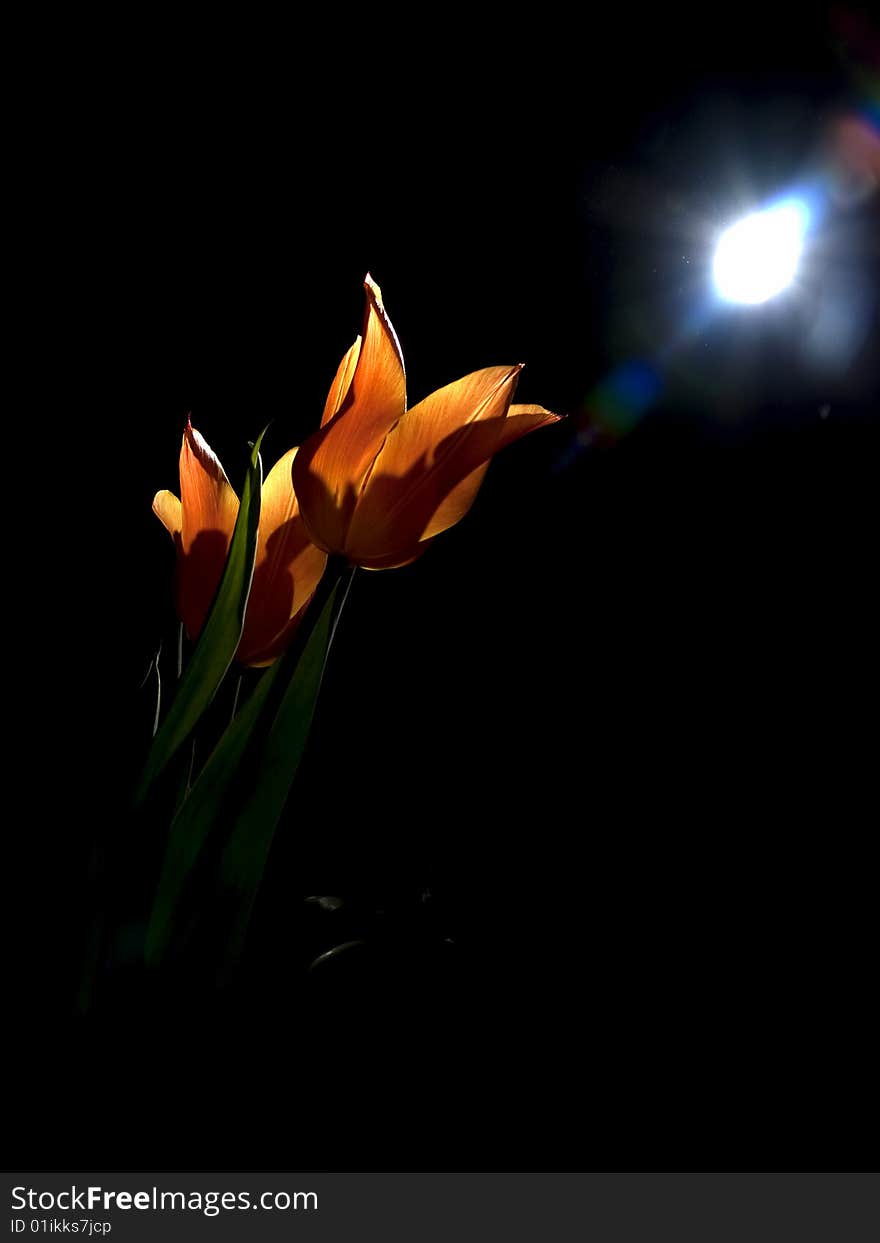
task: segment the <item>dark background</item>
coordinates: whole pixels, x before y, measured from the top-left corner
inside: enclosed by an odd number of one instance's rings
[[[814,167],[827,119],[856,106],[870,42],[853,11],[749,6],[733,11],[484,18],[443,10],[380,25],[374,15],[311,36],[266,29],[142,30],[78,83],[51,126],[57,227],[48,286],[59,345],[45,365],[54,394],[60,505],[52,510],[53,568],[63,606],[49,611],[48,708],[34,729],[40,817],[54,844],[34,873],[52,891],[38,949],[23,941],[18,956],[51,1014],[14,1065],[29,1094],[16,1163],[41,1168],[338,1169],[869,1169],[870,838],[876,831],[877,250],[878,198],[829,215],[798,295],[713,317],[673,344],[706,288],[713,230]],[[172,644],[171,545],[149,508],[155,489],[175,486],[179,436],[188,411],[238,482],[249,439],[271,418],[266,465],[316,426],[334,367],[359,328],[365,271],[379,280],[405,352],[411,401],[479,366],[525,361],[518,396],[570,416],[499,456],[470,515],[412,568],[357,577],[333,654],[308,755],[275,843],[242,975],[224,985],[190,967],[158,986],[124,961],[105,964],[100,1004],[89,1019],[66,1018],[75,962],[95,897],[87,866],[92,836],[129,832],[124,797],[141,761],[152,711],[151,689],[136,690],[160,639]],[[617,435],[597,426],[595,393],[616,367],[634,358],[654,365],[663,385],[655,403]],[[846,360],[817,360],[805,344],[818,300],[828,288],[859,293],[860,330]],[[315,955],[352,938],[366,943],[309,973]],[[332,913],[303,900],[318,894],[346,900]]]

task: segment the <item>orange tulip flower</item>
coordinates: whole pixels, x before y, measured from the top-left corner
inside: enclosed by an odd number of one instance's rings
[[[270,665],[287,646],[324,571],[327,556],[310,541],[301,518],[291,482],[291,467],[298,451],[294,447],[277,462],[263,482],[254,575],[236,660],[247,666]],[[190,638],[194,640],[202,629],[221,578],[240,503],[219,461],[202,436],[188,421],[183,437],[179,463],[181,498],[162,490],[155,495],[152,508],[174,540],[177,551],[176,598],[178,614]]]
[[[398,339],[384,308],[379,287],[366,276],[367,305],[364,331],[342,360],[328,396],[320,429],[304,443],[293,464],[292,476],[303,519],[314,543],[329,553],[344,556],[350,563],[370,569],[393,568],[416,560],[436,535],[460,521],[473,503],[492,456],[507,444],[538,428],[558,421],[558,416],[538,406],[510,404],[522,366],[484,368],[440,389],[407,410],[404,364]]]

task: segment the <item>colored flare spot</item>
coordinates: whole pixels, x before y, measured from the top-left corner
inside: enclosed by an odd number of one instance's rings
[[[629,361],[616,367],[590,395],[586,403],[591,425],[603,432],[616,438],[630,431],[648,408],[656,399],[662,386],[659,375],[649,364],[638,361]]]

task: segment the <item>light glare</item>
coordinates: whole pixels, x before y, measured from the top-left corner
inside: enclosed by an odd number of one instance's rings
[[[776,295],[789,285],[794,278],[801,253],[808,220],[807,208],[800,202],[791,200],[754,213],[726,229],[718,242],[713,267],[713,275],[718,294],[728,301],[749,304],[761,303]]]

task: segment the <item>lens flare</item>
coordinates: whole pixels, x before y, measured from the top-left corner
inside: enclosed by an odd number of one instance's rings
[[[802,250],[809,219],[807,208],[800,200],[789,200],[752,214],[728,228],[720,237],[714,258],[713,273],[716,290],[727,301],[745,304],[759,304],[778,294],[790,284],[795,275]]]
[[[870,199],[880,187],[880,129],[870,123],[868,109],[865,115],[849,114],[837,118],[829,128],[826,141],[828,182],[831,196],[838,205],[845,207],[856,207]]]

